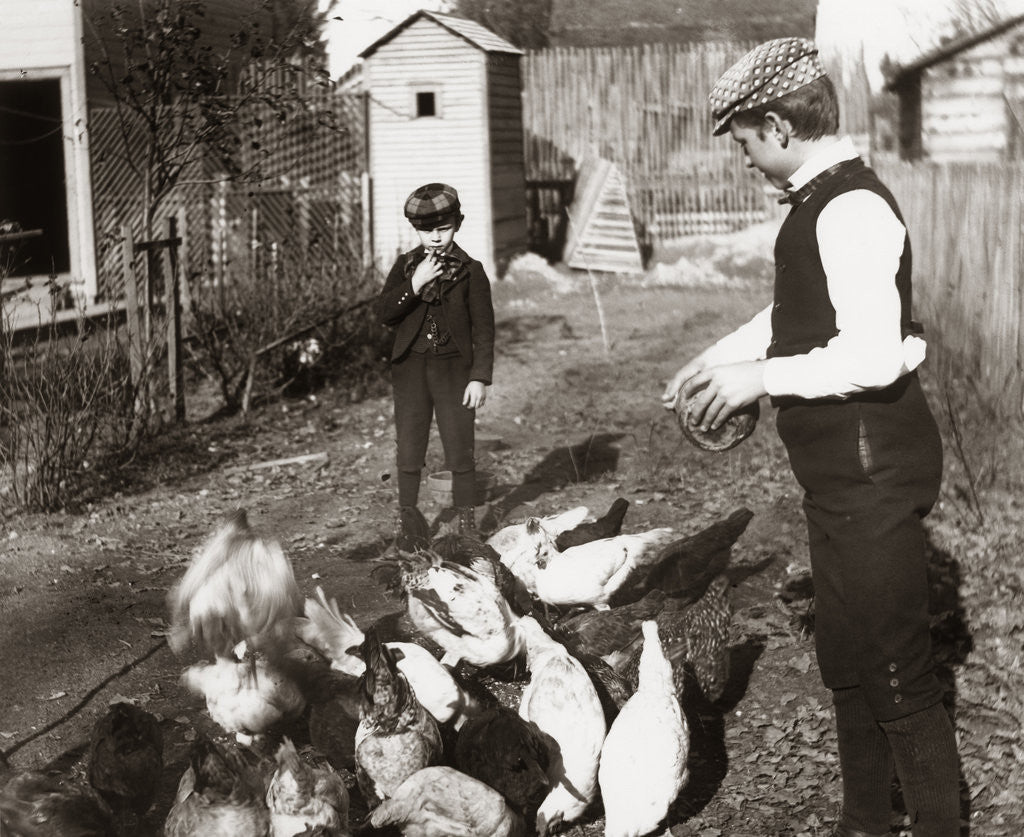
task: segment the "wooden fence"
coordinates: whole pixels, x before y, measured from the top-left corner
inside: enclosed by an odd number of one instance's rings
[[[556,48],[528,53],[523,62],[525,155],[530,210],[541,214],[552,229],[572,191],[557,184],[571,183],[583,158],[594,153],[617,165],[625,177],[640,236],[645,244],[682,235],[730,231],[767,218],[773,210],[762,179],[745,170],[739,149],[728,138],[714,137],[707,95],[723,72],[753,45],[740,41],[682,44],[656,44],[628,47]],[[848,60],[841,66],[837,57],[828,68],[838,83],[844,130],[862,137],[868,133],[869,99],[864,67]]]
[[[972,380],[982,397],[1002,416],[1020,416],[1024,411],[1024,211],[1024,165],[907,163],[875,159],[874,164],[900,204],[910,232],[914,259],[915,309],[930,335],[930,363],[939,375]]]

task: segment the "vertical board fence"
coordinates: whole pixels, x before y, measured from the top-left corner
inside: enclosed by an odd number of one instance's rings
[[[683,235],[732,231],[772,216],[773,209],[762,178],[744,169],[738,148],[726,138],[711,136],[712,123],[707,97],[718,77],[754,44],[741,42],[702,42],[621,47],[556,48],[528,53],[523,63],[526,171],[531,214],[542,216],[550,233],[572,193],[570,185],[583,159],[594,154],[613,162],[625,176],[643,244]],[[844,130],[866,138],[870,121],[868,85],[863,65],[847,58],[840,66],[837,57],[834,75],[839,81]],[[541,220],[533,217],[531,229]]]
[[[915,307],[926,324],[933,367],[940,375],[958,376],[974,383],[983,399],[1005,418],[1024,414],[1024,211],[1024,164],[933,164],[875,160],[874,165],[890,187],[900,206],[910,231],[914,257]]]
[[[571,182],[583,158],[594,154],[615,164],[625,175],[641,241],[646,244],[682,235],[729,231],[765,217],[766,200],[761,182],[743,169],[737,148],[726,138],[712,136],[708,94],[718,77],[752,44],[725,43],[657,44],[627,47],[562,47],[527,53],[523,65],[523,114],[527,186],[541,194],[529,196],[531,204],[554,226],[572,193],[563,185]]]
[[[524,61],[524,121],[527,185],[542,193],[530,200],[553,227],[572,192],[559,184],[571,183],[583,158],[594,154],[615,164],[625,177],[641,240],[647,245],[661,239],[697,232],[716,232],[739,228],[764,217],[766,201],[761,182],[744,171],[737,148],[726,139],[712,136],[707,94],[722,72],[750,48],[748,43],[656,44],[631,47],[557,48],[528,53]]]

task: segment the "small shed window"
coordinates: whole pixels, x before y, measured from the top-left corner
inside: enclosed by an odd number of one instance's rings
[[[432,89],[421,89],[414,90],[415,110],[415,114],[416,118],[436,117],[440,116],[440,107],[439,96],[436,90]]]
[[[436,102],[434,92],[430,91],[421,91],[416,94],[417,108],[417,117],[423,117],[436,116]]]

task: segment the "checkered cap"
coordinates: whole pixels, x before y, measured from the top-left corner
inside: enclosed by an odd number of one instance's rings
[[[442,183],[430,183],[416,189],[407,199],[404,209],[405,216],[416,229],[430,230],[444,223],[455,221],[461,213],[461,207],[457,192],[453,187]]]
[[[732,118],[737,112],[754,108],[780,98],[827,74],[818,57],[818,50],[813,41],[803,38],[789,37],[772,40],[755,47],[722,75],[709,95],[713,118],[716,120],[713,131],[714,136],[725,133]]]

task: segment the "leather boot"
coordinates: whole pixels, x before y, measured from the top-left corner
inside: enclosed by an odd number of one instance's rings
[[[476,537],[478,534],[475,521],[475,507],[471,506],[463,506],[457,508],[458,524],[458,534]]]
[[[430,545],[430,535],[429,526],[425,518],[416,506],[400,506],[398,524],[396,528],[395,546],[400,550],[406,552],[413,552],[424,549]]]

